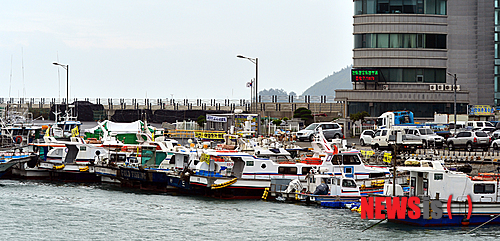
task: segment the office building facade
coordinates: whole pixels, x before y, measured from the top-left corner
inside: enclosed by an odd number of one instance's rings
[[[377,116],[386,111],[399,110],[409,110],[414,112],[416,117],[431,117],[436,113],[454,113],[455,98],[457,113],[467,113],[467,105],[495,105],[496,78],[497,70],[495,59],[498,55],[495,50],[497,38],[495,31],[496,16],[495,0],[354,0],[355,9],[353,28],[354,42],[352,80],[353,90],[336,90],[336,100],[345,102],[347,115],[367,110],[371,116]],[[454,88],[455,75],[457,84]]]

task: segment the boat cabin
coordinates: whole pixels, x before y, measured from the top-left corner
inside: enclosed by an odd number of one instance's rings
[[[329,190],[328,195],[335,196],[340,196],[344,195],[353,196],[359,196],[360,192],[359,188],[353,178],[349,178],[339,177],[329,175],[321,174],[310,174],[307,179],[306,190],[311,193],[315,191],[317,187],[324,183],[327,185]]]

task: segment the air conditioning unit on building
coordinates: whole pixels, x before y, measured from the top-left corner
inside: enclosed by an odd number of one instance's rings
[[[452,85],[445,84],[447,85],[444,86],[444,90],[447,91],[453,91]]]
[[[438,85],[437,86],[437,90],[439,91],[443,91],[444,89],[444,85],[440,84]]]
[[[423,82],[424,76],[422,75],[417,75],[416,80],[418,82]]]
[[[438,87],[434,84],[429,86],[431,91],[435,91],[437,88]]]
[[[460,91],[460,85],[455,85],[455,89],[456,91]]]
[[[389,85],[383,85],[382,88],[384,90],[389,90]]]

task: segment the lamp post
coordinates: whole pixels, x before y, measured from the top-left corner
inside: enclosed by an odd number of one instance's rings
[[[62,67],[66,70],[67,74],[67,79],[66,83],[67,81],[66,88],[67,86],[66,97],[66,105],[70,104],[69,103],[69,65],[62,64],[55,62],[52,64],[57,65]]]
[[[449,72],[447,72],[448,75],[453,77],[454,79],[454,83],[453,87],[454,93],[454,136],[456,133],[456,120],[457,116],[455,115],[457,115],[456,106],[456,85],[457,79],[456,74],[452,74]]]
[[[254,88],[255,94],[254,96],[255,100],[255,112],[256,114],[258,110],[257,106],[258,100],[258,58],[254,58],[246,57],[241,55],[237,55],[238,58],[242,58],[247,59],[256,65],[255,85]],[[253,103],[253,100],[252,101]]]
[[[258,114],[258,106],[257,108],[258,102],[258,96],[259,98],[258,89],[258,58],[254,58],[246,57],[241,55],[237,55],[238,58],[243,58],[248,60],[255,64],[256,68],[255,81],[255,85],[254,90],[255,92],[254,96],[255,100],[255,114]],[[260,132],[260,120],[259,116],[257,116],[256,121],[257,130],[257,134],[261,133]],[[252,86],[253,88],[253,85]]]

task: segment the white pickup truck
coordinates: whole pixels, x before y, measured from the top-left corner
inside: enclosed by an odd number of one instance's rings
[[[399,151],[404,152],[413,152],[417,149],[422,147],[422,140],[413,140],[407,139],[405,133],[403,129],[398,129],[392,128],[390,129],[380,129],[375,132],[374,136],[371,141],[371,148],[377,150],[392,150],[395,145]],[[401,140],[397,141],[398,132],[401,133]]]
[[[408,139],[415,140],[420,140],[422,143],[424,148],[433,147],[438,148],[442,148],[444,143],[444,139],[443,137],[438,135],[431,129],[427,127],[420,127],[416,128],[409,128],[405,129],[406,138]]]

